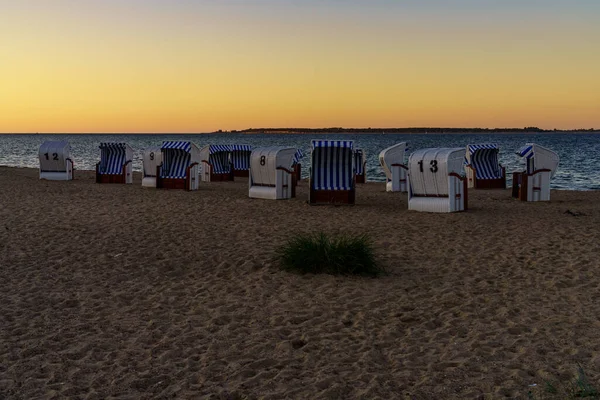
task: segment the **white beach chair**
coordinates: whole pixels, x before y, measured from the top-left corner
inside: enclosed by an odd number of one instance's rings
[[[505,168],[500,165],[498,159],[499,147],[494,144],[472,144],[467,145],[465,157],[465,171],[467,176],[469,188],[482,189],[506,189],[506,179]]]
[[[355,204],[355,171],[354,160],[353,141],[331,140],[313,140],[311,156],[309,204]]]
[[[379,162],[386,176],[386,191],[391,192],[408,192],[408,184],[407,175],[408,167],[406,164],[405,157],[408,146],[406,142],[401,142],[381,151],[379,155]]]
[[[409,171],[409,210],[441,213],[463,211],[467,209],[467,182],[464,172],[463,164],[464,160],[464,149],[456,148],[432,148],[418,150],[411,154],[408,161]]]
[[[356,149],[354,153],[355,160],[354,162],[356,170],[356,183],[366,183],[366,161],[367,163],[366,152],[362,149]]]
[[[144,150],[142,158],[142,187],[156,187],[157,181],[157,169],[162,163],[162,152],[160,147],[152,147]]]
[[[555,175],[559,162],[559,157],[555,152],[534,143],[528,143],[515,153],[526,161],[526,170],[522,172],[517,172],[513,173],[512,191],[512,196],[523,201],[550,201],[550,180]]]
[[[250,145],[230,145],[231,165],[232,163],[233,175],[235,177],[248,177],[250,168],[250,160],[252,149]]]
[[[249,198],[272,199],[287,199],[295,197],[295,178],[292,166],[296,149],[288,147],[266,147],[254,149],[251,154],[250,163],[249,186]]]
[[[131,147],[125,143],[101,143],[99,147],[101,152],[101,159],[96,165],[96,183],[114,183],[131,184],[133,179],[132,172],[132,165],[133,151]]]
[[[157,167],[156,178],[156,188],[198,190],[198,173],[200,157],[198,147],[194,144],[190,142],[180,141],[165,141],[161,147],[162,157],[162,163]]]
[[[229,145],[206,145],[200,151],[200,159],[202,164],[201,173],[201,179],[203,182],[224,181],[228,181],[233,180],[232,167],[230,160],[230,154],[231,150]]]
[[[70,157],[70,146],[68,142],[64,141],[46,141],[39,147],[39,160],[40,164],[39,173],[40,179],[55,180],[72,180],[74,177],[74,165],[72,160]]]

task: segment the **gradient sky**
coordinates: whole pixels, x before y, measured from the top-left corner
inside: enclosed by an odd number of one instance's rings
[[[188,0],[0,0],[0,132],[201,132],[262,127],[408,127],[412,126],[485,127],[600,128],[600,0]]]

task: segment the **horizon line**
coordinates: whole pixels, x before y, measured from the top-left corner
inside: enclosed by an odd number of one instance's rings
[[[175,132],[171,131],[167,132],[45,132],[41,131],[33,132],[0,132],[0,135],[62,135],[154,135],[205,135],[212,134],[245,133],[281,133],[285,132],[302,134],[314,132],[325,133],[346,133],[361,132],[366,133],[376,131],[409,131],[413,130],[418,131],[428,130],[435,131],[445,130],[452,131],[461,131],[479,133],[482,131],[502,131],[525,132],[600,132],[600,128],[575,128],[565,129],[553,128],[545,129],[531,126],[523,128],[500,127],[490,128],[466,127],[417,127],[355,128],[332,127],[312,128],[296,128],[292,127],[280,128],[249,128],[238,130],[234,129],[230,130],[219,130],[208,132]]]

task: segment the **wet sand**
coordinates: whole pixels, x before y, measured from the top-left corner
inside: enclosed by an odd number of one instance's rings
[[[91,172],[76,171],[75,182],[39,181],[37,170],[0,167],[0,398],[17,399],[50,398],[105,399],[171,398],[258,399],[465,399],[526,398],[529,390],[542,397],[545,380],[571,380],[580,362],[593,383],[600,383],[600,192],[553,191],[551,203],[522,203],[511,198],[509,191],[469,191],[470,211],[449,215],[408,212],[406,194],[384,193],[384,183],[359,184],[355,207],[312,207],[306,204],[308,183],[302,181],[296,199],[284,201],[248,200],[246,179],[230,183],[202,183],[198,192],[141,189],[139,174],[132,185],[97,185]],[[316,231],[369,233],[375,242],[377,253],[389,274],[374,278],[297,275],[280,271],[272,252],[293,234]]]

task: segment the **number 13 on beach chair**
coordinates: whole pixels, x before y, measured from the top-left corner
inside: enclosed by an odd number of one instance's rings
[[[409,173],[409,210],[444,213],[462,211],[467,210],[467,180],[463,170],[464,154],[464,149],[456,148],[431,148],[418,150],[411,154],[408,161]]]

